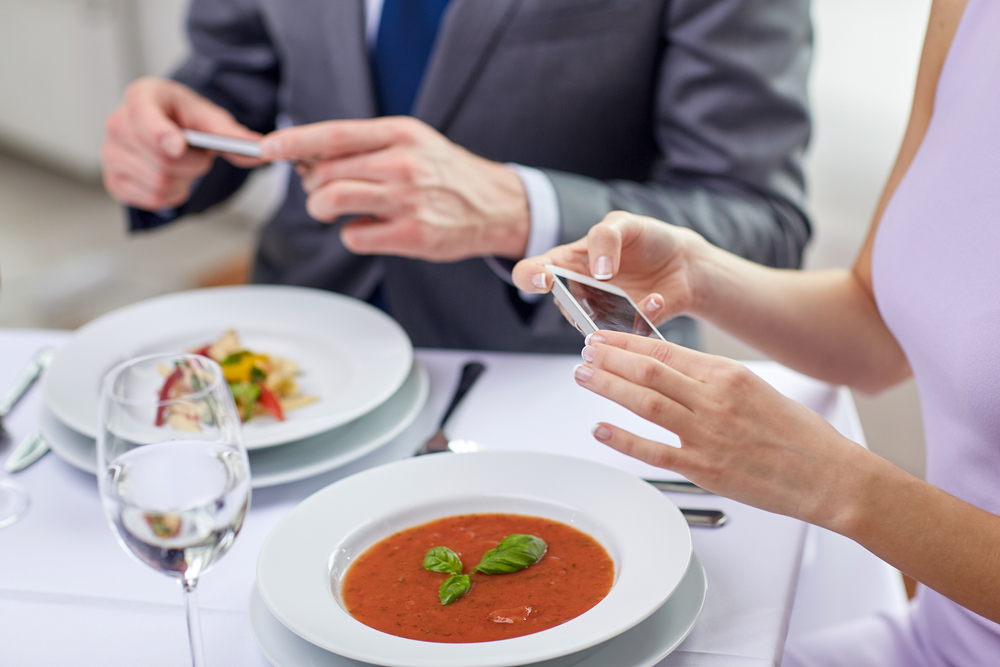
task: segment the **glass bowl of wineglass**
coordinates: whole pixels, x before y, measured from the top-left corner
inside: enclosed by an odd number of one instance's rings
[[[101,391],[97,445],[98,482],[104,510],[120,544],[137,560],[179,581],[184,593],[193,666],[200,667],[204,662],[196,593],[198,577],[227,552],[240,531],[250,503],[250,468],[237,410],[221,368],[209,358],[194,354],[172,353],[139,357],[120,364],[105,376]]]

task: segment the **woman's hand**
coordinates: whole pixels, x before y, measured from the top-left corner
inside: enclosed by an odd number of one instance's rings
[[[570,244],[556,247],[544,255],[521,260],[513,269],[513,281],[518,288],[528,293],[544,293],[552,289],[552,274],[543,266],[551,264],[602,280],[614,279],[614,284],[623,289],[637,302],[654,324],[659,324],[678,314],[690,312],[695,304],[697,263],[712,246],[695,232],[654,219],[618,211],[608,214],[602,222],[592,227],[586,237]]]
[[[877,466],[872,465],[870,452],[844,438],[818,414],[785,397],[739,363],[648,338],[602,330],[589,336],[583,354],[586,363],[577,366],[576,377],[578,384],[679,435],[683,447],[677,448],[645,439],[609,424],[601,423],[594,428],[594,437],[612,448],[656,466],[676,471],[710,491],[769,511],[781,513],[833,529],[843,529],[853,516],[852,501],[863,496],[863,485]]]

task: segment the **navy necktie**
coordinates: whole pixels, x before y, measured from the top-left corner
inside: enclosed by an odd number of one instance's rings
[[[411,113],[435,39],[440,21],[448,0],[384,0],[382,12],[372,62],[373,76],[381,114],[386,115],[407,115]]]

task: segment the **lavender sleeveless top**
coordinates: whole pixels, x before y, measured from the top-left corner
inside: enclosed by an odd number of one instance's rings
[[[944,65],[938,85],[933,116],[924,141],[884,215],[875,240],[872,263],[875,296],[880,313],[909,360],[920,395],[927,449],[927,481],[990,513],[1000,514],[1000,1],[970,0]],[[922,586],[910,613],[908,634],[925,665],[1000,665],[1000,627]]]

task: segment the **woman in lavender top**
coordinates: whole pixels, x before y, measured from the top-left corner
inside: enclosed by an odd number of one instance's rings
[[[594,437],[617,450],[683,474],[711,491],[772,511],[793,516],[848,536],[922,583],[904,618],[871,617],[787,648],[784,665],[904,666],[1000,665],[1000,384],[1000,2],[990,0],[935,0],[923,51],[910,121],[867,239],[852,270],[800,272],[764,268],[717,249],[690,231],[625,213],[612,213],[583,240],[517,264],[514,281],[524,291],[547,292],[553,278],[543,267],[547,262],[600,277],[611,275],[659,322],[682,312],[708,319],[788,366],[818,378],[874,393],[914,376],[920,394],[927,445],[927,481],[919,480],[843,437],[818,415],[780,395],[738,363],[636,336],[601,331],[588,338],[576,382],[679,434],[680,450],[636,436],[610,424],[597,424]]]

